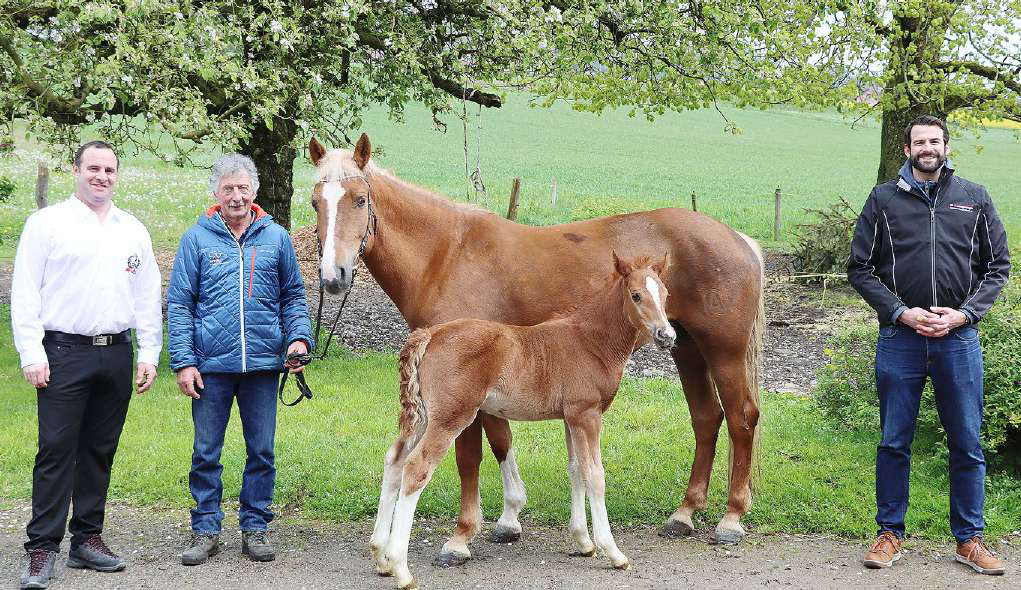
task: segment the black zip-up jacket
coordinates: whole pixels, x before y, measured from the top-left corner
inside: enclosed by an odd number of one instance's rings
[[[849,282],[876,311],[881,325],[891,325],[906,308],[940,306],[960,309],[972,323],[979,321],[992,305],[1008,278],[1010,267],[1007,241],[1003,225],[985,188],[954,175],[953,170],[945,168],[933,191],[934,203],[916,187],[902,178],[877,185],[870,194],[858,219],[847,268]]]

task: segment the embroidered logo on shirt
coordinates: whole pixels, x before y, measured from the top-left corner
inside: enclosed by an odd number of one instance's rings
[[[974,205],[970,203],[954,203],[947,206],[950,207],[949,208],[960,211],[968,212],[972,212],[974,208]]]
[[[215,265],[222,263],[222,254],[218,251],[213,250],[209,255],[209,260],[210,264]]]
[[[136,274],[137,269],[140,265],[140,259],[135,255],[130,255],[127,260],[127,266],[124,271]]]

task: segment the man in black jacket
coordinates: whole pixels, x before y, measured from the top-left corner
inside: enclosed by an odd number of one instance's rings
[[[853,238],[847,273],[851,284],[877,312],[880,326],[876,357],[876,374],[882,435],[876,459],[877,539],[865,555],[864,566],[872,568],[888,567],[899,558],[909,494],[910,452],[921,395],[927,377],[932,380],[938,412],[948,438],[950,478],[950,525],[957,542],[956,559],[985,574],[1004,574],[1003,564],[983,543],[985,462],[980,440],[983,402],[983,363],[976,325],[992,305],[1008,277],[1010,266],[1005,231],[985,188],[956,176],[947,156],[949,133],[943,120],[924,115],[913,120],[905,130],[904,154],[908,158],[896,179],[875,187],[864,205]]]

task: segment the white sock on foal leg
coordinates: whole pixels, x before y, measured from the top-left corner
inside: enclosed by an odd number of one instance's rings
[[[399,588],[403,590],[417,587],[408,567],[407,558],[408,548],[414,515],[418,500],[424,490],[424,486],[410,495],[404,495],[402,488],[398,495],[391,532],[385,556],[391,567]]]
[[[370,541],[370,549],[376,564],[377,573],[388,576],[391,572],[390,566],[385,557],[385,550],[390,536],[397,496],[399,492],[403,461],[397,462],[396,443],[387,453],[385,460],[380,496],[374,528]]]
[[[614,568],[621,569],[628,569],[630,565],[628,558],[620,551],[616,544],[609,526],[608,517],[605,505],[605,490],[604,469],[600,466],[593,466],[591,469],[588,488],[588,494],[592,518],[593,537],[596,545],[606,554]]]
[[[586,555],[594,555],[595,547],[589,535],[586,516],[585,503],[585,484],[581,475],[578,459],[572,457],[568,466],[571,484],[571,512],[569,524],[569,531],[572,536],[579,546],[579,553]]]

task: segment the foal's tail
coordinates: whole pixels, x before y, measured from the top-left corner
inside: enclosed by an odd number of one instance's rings
[[[422,397],[418,369],[431,338],[431,331],[425,327],[414,331],[408,339],[400,354],[400,371],[401,381],[400,388],[401,414],[399,420],[400,433],[402,438],[415,438],[423,432],[427,422],[427,415],[425,405]]]

